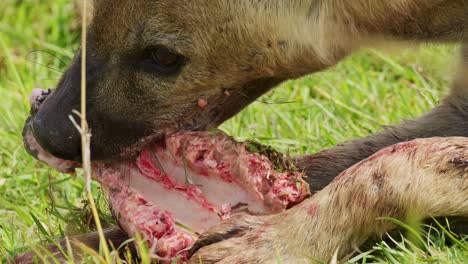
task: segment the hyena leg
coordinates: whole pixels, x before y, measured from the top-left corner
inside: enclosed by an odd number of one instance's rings
[[[356,139],[336,146],[336,147],[311,155],[296,157],[295,161],[298,167],[304,169],[308,176],[308,180],[314,191],[320,190],[330,183],[338,174],[360,161],[370,156],[386,146],[418,138],[439,137],[451,137],[455,136],[468,137],[468,28],[467,28],[462,49],[462,59],[458,70],[458,74],[453,83],[450,94],[443,100],[441,104],[428,113],[419,118],[406,121],[400,125],[388,127],[382,131],[364,138]]]
[[[280,214],[266,217],[238,217],[231,218],[203,234],[194,248],[193,264],[201,259],[205,263],[238,263],[242,260],[246,263],[275,263],[280,259],[282,263],[311,263],[312,259],[328,262],[336,251],[341,259],[350,254],[370,237],[382,235],[396,227],[388,218],[404,221],[408,219],[422,219],[443,216],[468,216],[468,138],[457,137],[453,138],[437,138],[419,139],[386,148],[346,170],[325,188],[294,208]]]

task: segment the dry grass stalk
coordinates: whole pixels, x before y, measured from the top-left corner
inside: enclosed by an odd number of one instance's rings
[[[86,53],[87,55],[86,44],[87,39],[86,37],[88,1],[87,0],[83,0],[82,5],[82,52],[81,75],[81,112],[74,111],[73,113],[80,117],[81,121],[79,126],[73,117],[69,117],[80,133],[81,137],[82,153],[82,163],[85,179],[86,190],[93,216],[100,238],[101,250],[103,250],[105,261],[107,263],[111,263],[111,257],[108,245],[104,235],[103,229],[99,217],[97,208],[92,194],[91,185],[92,174],[91,163],[91,155],[90,151],[91,133],[88,126],[86,115]]]

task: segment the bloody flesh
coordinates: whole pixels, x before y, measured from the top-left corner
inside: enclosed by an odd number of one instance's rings
[[[245,213],[258,215],[279,213],[300,202],[310,195],[307,183],[303,179],[303,174],[289,167],[285,170],[285,160],[276,152],[263,153],[252,152],[249,143],[240,143],[220,132],[179,132],[166,134],[165,139],[144,149],[135,161],[111,166],[99,166],[95,168],[95,177],[101,184],[108,194],[111,210],[122,228],[132,236],[140,233],[152,249],[155,258],[169,261],[177,257],[183,260],[187,258],[187,251],[193,244],[198,234],[233,215]],[[180,227],[174,223],[181,223],[192,231]],[[272,154],[276,157],[275,162],[270,161]],[[281,165],[275,164],[278,159],[282,161]]]

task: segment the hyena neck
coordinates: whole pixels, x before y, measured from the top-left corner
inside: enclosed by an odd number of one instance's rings
[[[256,38],[251,43],[268,43],[269,48],[266,65],[275,65],[274,74],[285,74],[288,78],[292,78],[322,70],[335,64],[358,47],[358,35],[350,30],[350,25],[337,18],[336,11],[331,8],[329,3],[318,0],[297,0],[293,1],[275,0],[262,1],[243,1],[230,5],[230,9],[235,11],[241,31],[245,31],[245,35],[252,35]]]

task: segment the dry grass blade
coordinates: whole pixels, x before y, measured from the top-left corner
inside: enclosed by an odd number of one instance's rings
[[[86,56],[87,52],[86,47],[86,40],[87,10],[88,0],[83,0],[82,35],[82,50],[81,73],[81,112],[79,115],[81,119],[81,126],[77,128],[81,134],[82,154],[82,165],[86,182],[86,191],[94,219],[100,239],[101,250],[103,250],[105,261],[107,263],[111,263],[111,255],[104,234],[102,226],[100,222],[98,211],[92,194],[91,185],[91,174],[92,176],[90,147],[91,135],[88,125],[86,115]],[[72,122],[77,126],[77,123],[71,118]]]
[[[333,255],[332,260],[331,258],[330,264],[338,264],[338,258],[339,248],[338,248]]]

